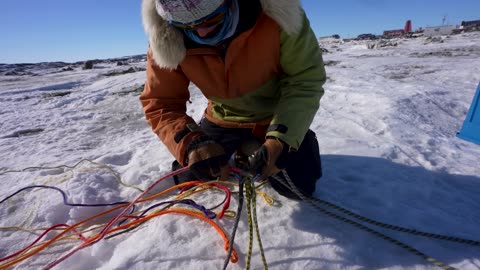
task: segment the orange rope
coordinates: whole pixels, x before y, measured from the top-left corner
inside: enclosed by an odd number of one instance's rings
[[[26,253],[11,261],[7,263],[0,265],[0,269],[7,268],[16,264],[38,253],[59,239],[63,235],[79,226],[92,220],[107,214],[125,207],[124,205],[120,205],[113,208],[99,213],[93,216],[83,220],[73,225],[61,232],[53,238],[41,245],[36,249],[30,252]],[[161,196],[166,194],[178,188],[189,185],[190,183],[186,182],[175,186],[171,187],[167,189],[152,196],[142,199],[138,200],[138,203],[145,202]]]
[[[54,237],[48,241],[43,244],[39,245],[39,247],[29,252],[25,252],[17,258],[6,263],[0,265],[0,269],[7,268],[16,264],[20,262],[37,254],[61,238],[65,234],[70,231],[73,230],[81,225],[99,217],[120,209],[125,205],[120,205],[113,208],[99,213],[93,216],[83,220],[75,224],[64,230]],[[179,188],[186,186],[191,185],[191,182],[187,182],[174,186],[173,186],[160,192],[156,194],[143,199],[138,200],[137,203],[140,203],[152,200],[161,196],[165,195],[170,192]],[[99,233],[98,235],[89,239],[95,239],[99,237]],[[91,241],[85,241],[82,245],[83,245]],[[225,245],[229,244],[227,241]]]
[[[123,230],[156,217],[171,213],[181,214],[194,217],[202,220],[208,223],[215,228],[225,242],[224,249],[228,251],[230,243],[226,234],[223,230],[218,224],[199,213],[190,210],[184,209],[172,209],[168,210],[164,210],[161,212],[151,214],[141,218],[122,225],[118,227],[110,229],[107,233],[111,233]],[[42,246],[34,251],[24,255],[17,259],[5,264],[0,266],[2,269],[7,268],[16,264],[19,260],[23,260],[27,258],[36,254],[58,239],[62,235],[68,230],[65,230]],[[238,255],[234,247],[230,258],[230,262],[234,263],[238,262]],[[91,242],[95,241],[100,235],[100,233],[95,236],[88,239],[89,240],[81,245],[87,245]],[[77,223],[71,227],[79,225]]]
[[[197,212],[185,209],[177,208],[175,209],[163,210],[162,212],[154,213],[136,220],[130,222],[121,226],[112,229],[107,232],[110,233],[121,230],[126,229],[132,226],[143,222],[155,217],[171,213],[181,214],[190,216],[195,217],[204,221],[208,223],[216,229],[223,239],[225,243],[224,249],[228,251],[230,244],[229,240],[226,234],[220,226],[212,220]],[[234,263],[238,262],[238,254],[234,248],[230,260],[233,264]],[[89,243],[84,243],[87,245]]]
[[[198,189],[185,192],[176,196],[175,199],[182,199],[203,191],[207,189],[212,188],[211,186],[206,188],[203,186],[209,185],[210,182],[194,181],[189,182],[192,183],[197,184],[203,189],[199,190]],[[77,240],[79,237],[73,238],[74,234],[69,236],[63,236],[55,240],[55,242],[67,240]],[[87,229],[86,229],[78,233],[83,234],[100,229],[102,225]],[[40,244],[33,245],[27,249],[20,253],[16,255],[17,257],[22,254],[26,253],[27,251],[42,245],[42,243],[38,243]],[[29,231],[44,231],[50,228],[44,228],[32,229],[28,230],[20,228],[12,228],[13,229]],[[136,212],[129,215],[124,215],[123,218],[130,219],[135,219],[139,217],[134,215],[141,212]],[[235,217],[235,211],[225,211],[225,216],[230,218]],[[51,230],[61,231],[65,229],[55,228]],[[214,184],[220,181],[212,181]],[[80,227],[80,224],[77,224],[77,228]],[[179,185],[177,185],[176,188],[179,188]],[[164,209],[163,210],[167,209],[168,207]],[[6,229],[7,227],[2,228]],[[34,254],[30,255],[33,256]],[[81,239],[84,240],[86,239]]]

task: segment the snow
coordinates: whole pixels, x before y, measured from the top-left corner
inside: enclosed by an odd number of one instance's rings
[[[316,197],[328,201],[362,215],[382,222],[433,233],[480,240],[480,200],[480,146],[459,139],[454,135],[460,130],[480,79],[480,36],[479,32],[446,37],[432,42],[424,38],[392,40],[398,45],[368,50],[373,41],[326,41],[320,45],[329,51],[324,54],[328,78],[325,95],[311,128],[317,134],[321,149],[324,175],[317,185]],[[22,188],[33,185],[48,185],[63,188],[70,203],[101,204],[134,200],[140,193],[135,187],[144,189],[170,171],[172,156],[146,123],[138,97],[145,79],[145,60],[136,56],[125,66],[117,66],[115,60],[98,62],[93,70],[83,70],[80,64],[46,63],[31,65],[0,65],[0,201]],[[291,201],[276,194],[268,185],[259,189],[274,198],[275,204],[271,207],[258,196],[257,213],[265,255],[270,269],[437,269],[423,259],[369,233],[318,212],[306,203]],[[54,269],[221,269],[226,256],[223,240],[210,225],[192,217],[168,214],[150,220],[134,230],[99,242],[76,253]],[[44,230],[28,231],[26,229],[48,228],[56,224],[73,224],[111,207],[73,207],[64,205],[60,193],[53,190],[37,188],[23,192],[0,204],[0,257],[7,256],[31,244]],[[459,269],[480,269],[480,248],[391,231],[365,224],[370,227],[407,244],[441,261]],[[62,240],[10,269],[38,269],[46,266],[81,244],[81,240]],[[238,264],[230,264],[228,269],[245,269],[248,241],[248,221],[243,210],[234,245],[240,257]],[[191,102],[187,112],[198,121],[207,103],[196,87],[191,85]],[[206,207],[218,204],[223,198],[221,192],[207,191],[190,197]],[[251,269],[263,269],[258,245],[254,242]],[[235,220],[224,217],[216,221],[229,236]],[[167,179],[154,188],[153,194],[173,185],[173,180]],[[136,206],[145,210],[149,205],[171,199],[173,195]],[[117,211],[91,225],[104,224],[117,215]],[[229,209],[236,210],[239,201],[235,194]],[[57,231],[48,233],[43,242],[57,235]],[[121,183],[107,166],[121,177]],[[75,168],[57,166],[78,164]],[[29,167],[49,167],[24,170]]]

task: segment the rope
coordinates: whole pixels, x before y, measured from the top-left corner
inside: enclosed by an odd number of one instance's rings
[[[225,270],[228,266],[229,262],[229,258],[230,258],[233,251],[233,246],[235,238],[235,236],[238,226],[240,220],[241,212],[243,207],[244,197],[243,191],[244,187],[244,180],[245,180],[242,176],[239,180],[239,192],[238,190],[239,196],[239,201],[237,209],[237,214],[230,238],[230,245],[228,251],[228,255],[224,262],[223,268],[221,269]]]
[[[250,267],[250,261],[252,253],[253,237],[253,232],[252,227],[254,227],[256,236],[257,236],[257,240],[259,247],[263,265],[265,270],[268,270],[268,266],[264,252],[260,234],[257,218],[256,211],[256,193],[254,192],[255,188],[254,181],[256,180],[251,177],[247,177],[245,182],[246,184],[247,206],[247,214],[249,226],[249,242],[248,253],[246,263],[246,269],[248,270]]]
[[[3,175],[8,173],[23,172],[31,170],[41,170],[58,169],[62,168],[73,169],[79,166],[80,164],[84,162],[88,162],[101,168],[103,168],[109,170],[115,178],[118,183],[124,187],[133,188],[141,192],[143,192],[143,190],[138,187],[124,183],[121,179],[121,177],[109,166],[105,164],[95,162],[89,159],[83,159],[78,162],[72,166],[64,165],[49,167],[40,167],[42,166],[29,167],[18,170],[9,170],[1,172],[0,171],[0,175]]]
[[[88,218],[68,227],[68,228],[61,232],[57,235],[45,243],[41,245],[36,249],[28,253],[26,253],[11,261],[5,264],[0,265],[0,269],[2,269],[7,268],[16,264],[38,253],[56,241],[71,230],[75,229],[76,228],[80,225],[88,222],[101,216],[112,212],[117,210],[121,208],[121,206],[117,206],[113,208],[102,212],[98,214]]]
[[[116,206],[110,209],[73,225],[59,224],[47,229],[32,243],[21,250],[1,259],[0,263],[16,257],[14,260],[0,265],[0,268],[9,267],[14,265],[40,252],[57,241],[74,238],[65,234],[71,231],[77,235],[83,242],[82,244],[61,258],[48,265],[45,269],[50,269],[69,257],[79,250],[94,244],[102,239],[111,232],[118,232],[123,229],[122,233],[136,228],[144,222],[145,215],[154,208],[163,205],[171,206],[177,203],[187,204],[203,212],[206,217],[211,219],[215,218],[216,214],[210,210],[200,205],[196,204],[193,200],[185,199],[178,201],[168,201],[151,206],[138,215],[133,215],[135,203],[145,202],[163,195],[181,186],[186,187],[192,183],[185,183],[168,189],[144,199],[140,199],[143,195],[148,193],[152,187],[163,179],[172,176],[169,174],[150,186],[147,190],[142,192],[134,202],[120,202],[104,204],[77,204],[69,202],[66,193],[59,188],[45,185],[28,186],[17,191],[0,201],[1,204],[24,191],[37,188],[52,189],[62,194],[64,205],[75,206],[87,206],[91,207],[110,206]],[[225,247],[229,254],[229,260],[232,262],[238,262],[238,256],[233,246],[235,234],[239,224],[240,212],[244,202],[240,205],[238,216],[234,211],[227,210],[230,202],[231,193],[229,189],[219,183],[210,183],[198,183],[196,190],[202,188],[202,190],[193,192],[189,194],[180,194],[179,196],[185,197],[207,189],[214,188],[222,189],[227,195],[222,203],[211,209],[214,209],[224,203],[224,207],[217,217],[221,218],[224,215],[231,218],[236,217],[237,219],[231,241],[226,241]],[[84,237],[82,233],[99,229],[100,227],[89,229],[83,232],[78,232],[78,228],[88,222],[101,216],[123,208],[128,204],[124,210],[113,219],[95,236],[88,238]],[[49,232],[55,230],[60,230],[60,227],[67,227],[53,238],[41,244],[36,244]],[[273,199],[264,193],[257,190],[252,181],[252,187],[254,192],[249,193],[254,195],[257,193],[263,197],[267,204],[274,204]],[[74,168],[84,161],[94,162],[87,160],[83,160],[72,166],[68,166],[64,165],[56,167],[32,167],[21,170],[40,169],[52,169],[64,167],[70,168]],[[256,200],[252,206],[255,211],[253,215],[257,235],[259,235],[258,225],[256,219]],[[0,229],[15,229],[29,231],[33,231],[27,229],[15,227],[5,227]],[[133,217],[138,222],[123,224]],[[112,229],[112,227],[118,220],[119,222],[116,228]],[[130,214],[126,214],[126,211],[131,208]],[[171,172],[174,174],[181,173],[182,171]],[[0,174],[3,174],[14,171],[7,171]],[[243,202],[243,187],[242,189],[242,199]],[[130,224],[130,226],[124,226]]]
[[[229,240],[225,233],[215,222],[210,219],[198,214],[199,213],[190,212],[189,215],[196,217],[204,221],[205,221],[214,227],[221,235],[225,243],[224,248],[226,252],[228,249],[228,260],[233,263],[237,263],[238,261],[238,255],[236,251],[233,247],[233,241]],[[181,210],[175,209],[171,209],[173,210],[167,210],[166,209],[165,214],[170,212],[175,213],[179,212]],[[160,213],[153,214],[153,216],[160,215],[164,214],[164,212],[160,212]],[[141,222],[141,220],[138,220],[134,222]]]
[[[207,182],[207,183],[200,181],[194,181],[196,182],[191,182],[191,184],[186,186],[181,190],[181,194],[186,190],[196,185],[199,187],[205,186],[208,187],[216,187],[225,191],[226,195],[226,199],[219,205],[223,204],[224,205],[221,211],[218,215],[218,218],[221,219],[223,218],[225,212],[229,207],[231,199],[231,193],[229,189],[223,185],[222,185],[218,183]],[[193,195],[193,193],[195,191],[191,191]],[[217,205],[214,209],[218,207]]]
[[[207,217],[210,219],[214,219],[216,218],[216,214],[212,211],[207,209],[203,206],[196,203],[193,200],[189,199],[182,199],[184,200],[168,201],[167,201],[155,204],[151,206],[145,210],[136,218],[137,220],[143,217],[146,213],[155,208],[165,204],[169,204],[171,206],[175,204],[185,204],[190,206],[200,211]]]
[[[234,263],[238,262],[238,255],[236,251],[230,244],[230,242],[224,231],[213,221],[209,218],[205,216],[187,209],[171,209],[169,210],[165,210],[145,216],[118,227],[108,230],[107,234],[109,233],[125,229],[133,225],[139,224],[144,222],[152,218],[170,213],[174,213],[186,215],[195,217],[204,221],[208,223],[213,226],[222,237],[225,243],[224,249],[225,248],[226,252],[228,248],[229,256],[228,260]]]
[[[39,185],[35,185],[31,186],[28,186],[21,189],[15,192],[8,196],[4,199],[0,201],[0,205],[13,197],[26,190],[38,188],[51,189],[55,190],[61,193],[61,194],[63,198],[63,203],[66,205],[74,207],[80,206],[83,207],[96,207],[111,206],[124,204],[128,204],[130,202],[119,202],[100,204],[80,204],[72,203],[68,202],[66,194],[62,189],[55,187],[51,186]]]
[[[480,241],[473,240],[456,237],[420,231],[413,229],[406,228],[378,221],[365,217],[346,209],[329,202],[313,197],[308,198],[320,204],[333,208],[333,209],[372,225],[391,230],[421,236],[428,238],[436,239],[460,243],[470,245],[476,246],[480,246]]]
[[[248,229],[249,241],[247,254],[246,261],[245,269],[248,270],[250,269],[251,258],[252,254],[253,238],[253,223],[252,218],[251,199],[252,195],[251,194],[251,187],[250,183],[251,177],[245,177],[245,186],[247,206],[247,211]]]
[[[57,241],[71,238],[71,236],[61,236],[70,230],[76,233],[76,229],[81,225],[101,216],[121,208],[121,205],[114,208],[106,211],[105,211],[85,220],[82,221],[74,225],[68,227],[66,231],[64,231],[59,235],[54,240],[42,245],[31,245],[23,249],[22,253],[27,251],[27,249],[34,247],[40,246],[40,248],[20,257],[13,261],[8,263],[7,265],[0,265],[0,268],[11,266],[21,261],[38,253],[43,249]],[[50,231],[59,229],[57,225],[53,227],[48,229],[27,229],[20,227],[1,227],[0,229],[5,230],[23,230],[29,232],[40,230],[46,230]],[[80,234],[84,234],[87,232],[96,230],[102,226],[98,227],[92,228],[81,232]],[[157,195],[163,195],[169,192],[177,187],[173,187],[169,189],[162,192]],[[138,202],[143,202],[147,200],[142,200]],[[123,220],[120,224],[126,221],[127,220]],[[186,185],[184,184],[178,185],[180,186]],[[135,229],[131,228],[127,230]],[[124,232],[120,232],[120,234]],[[16,254],[19,255],[20,253]]]
[[[5,257],[1,258],[0,257],[0,262],[2,262],[10,259],[21,254],[26,251],[33,246],[44,237],[47,233],[60,227],[70,227],[69,225],[65,224],[58,224],[51,227],[46,230],[34,241],[31,244],[24,248]],[[83,235],[76,230],[74,229],[71,230],[82,240],[85,241],[86,239]]]
[[[324,200],[310,196],[305,196],[309,198],[308,199],[331,208],[342,213],[357,219],[375,226],[391,230],[429,238],[454,242],[475,246],[480,246],[480,241],[451,236],[431,233],[403,227],[382,222],[362,216],[349,210]],[[277,180],[285,186],[281,178],[275,177],[276,181]],[[286,187],[289,188],[289,186]]]
[[[268,183],[268,180],[262,182],[255,187],[255,192],[263,198],[265,202],[266,203],[271,206],[275,205],[275,201],[272,197],[265,193],[258,190],[258,188],[262,187],[263,186],[267,183]],[[233,186],[237,187],[240,185],[239,184],[231,182],[221,181],[210,181],[209,183],[215,182],[213,183],[219,183],[223,185]],[[239,170],[235,170],[234,172],[241,175],[243,172]],[[232,194],[234,194],[238,193],[238,191],[231,191]],[[232,170],[234,169],[233,167]]]
[[[174,174],[181,173],[184,168],[161,178],[140,194],[134,202],[120,202],[105,204],[75,204],[68,202],[65,192],[59,188],[43,185],[28,186],[17,191],[0,201],[0,205],[20,193],[29,189],[39,188],[52,189],[62,193],[64,205],[93,207],[100,206],[117,206],[112,209],[106,211],[73,225],[59,224],[47,229],[32,243],[21,250],[0,259],[0,263],[18,256],[20,257],[0,266],[1,269],[11,266],[36,254],[54,242],[59,240],[73,238],[75,235],[82,240],[82,244],[58,260],[49,265],[44,269],[49,269],[72,255],[79,250],[94,244],[104,238],[109,238],[137,228],[146,221],[154,217],[169,213],[178,213],[193,216],[206,221],[216,228],[225,240],[225,249],[228,253],[223,270],[227,267],[229,262],[238,262],[238,255],[233,247],[236,232],[238,227],[244,200],[244,191],[247,199],[247,212],[249,231],[249,244],[246,263],[246,269],[250,269],[253,241],[253,229],[255,229],[264,269],[268,269],[260,235],[256,212],[256,194],[261,195],[267,204],[273,205],[273,199],[266,194],[257,190],[264,182],[255,187],[254,178],[244,176],[239,181],[238,187],[239,203],[236,216],[234,211],[227,210],[230,202],[231,191],[222,184],[237,185],[233,183],[216,181],[206,183],[202,182],[183,183],[146,198],[140,199],[146,194],[158,183]],[[320,212],[329,216],[357,227],[398,246],[414,254],[443,269],[450,270],[456,269],[423,253],[408,245],[357,222],[324,209],[318,205],[326,206],[351,217],[378,227],[425,237],[479,246],[480,242],[461,238],[419,231],[381,222],[365,217],[326,201],[306,195],[297,189],[284,169],[285,180],[275,177],[280,183],[290,189],[299,197]],[[193,185],[197,187],[180,194],[178,198],[184,198],[211,188],[222,189],[226,194],[224,201],[215,207],[208,209],[201,205],[196,204],[192,199],[181,199],[158,203],[149,207],[138,215],[133,215],[135,203],[145,202],[163,195],[181,186],[187,189]],[[100,216],[122,208],[124,204],[129,204],[122,212],[113,219],[95,236],[88,238],[83,237],[85,231],[81,232],[77,230],[79,226]],[[222,211],[218,215],[219,219],[223,216],[235,217],[235,223],[229,240],[221,228],[214,222],[210,220],[215,218],[216,214],[211,210],[220,206],[224,204]],[[87,161],[99,166],[110,169],[120,183],[125,186],[132,187],[121,183],[120,178],[110,167],[85,159],[72,166],[44,167],[32,167],[21,170],[23,171],[33,169],[52,169],[64,167],[73,169],[82,162]],[[27,252],[33,247],[50,231],[59,230],[61,226],[67,228],[60,233],[33,251]],[[192,210],[182,209],[175,209],[165,210],[177,203],[186,204],[202,212],[203,215]],[[163,205],[169,205],[164,209],[153,214],[147,214],[150,210]],[[122,218],[126,218],[114,228],[113,225]],[[74,235],[64,236],[68,231],[72,231]],[[11,172],[19,171],[6,171],[0,173],[2,175]],[[127,215],[126,213],[131,207],[132,211]],[[11,229],[15,227],[6,227],[2,229]],[[127,223],[128,219],[136,219]],[[235,170],[231,170],[237,172],[236,176],[241,175]],[[117,234],[111,235],[112,232],[118,232]],[[100,227],[86,231],[98,229]]]
[[[312,200],[301,192],[294,184],[290,178],[285,170],[281,170],[288,184],[285,184],[281,178],[275,175],[275,179],[291,190],[304,201],[311,205],[313,207],[320,212],[326,215],[339,220],[347,223],[372,234],[387,241],[408,251],[409,252],[422,258],[436,266],[445,270],[457,270],[457,269],[444,263],[439,261],[431,256],[427,255],[416,249],[406,244],[386,235],[372,229],[355,221],[349,219],[324,209],[315,204]]]
[[[35,247],[36,249],[22,255],[7,263],[0,265],[0,269],[7,268],[16,264],[28,258],[33,256],[57,241],[69,238],[71,236],[63,236],[67,233],[72,230],[76,229],[86,223],[120,209],[124,206],[119,205],[104,211],[81,221],[71,226],[64,230],[54,237],[48,241]],[[183,183],[176,186],[171,187],[156,194],[147,198],[142,199],[138,200],[138,203],[146,202],[167,194],[175,190],[180,187],[187,185],[189,183]],[[83,235],[86,232],[95,230],[99,228],[89,229],[85,231],[82,231]],[[7,229],[11,229],[11,227],[7,227]],[[178,172],[172,172],[177,174]]]
[[[230,189],[225,189],[228,191],[226,195],[221,203],[211,208],[207,209],[201,205],[193,206],[204,213],[208,218],[214,219],[216,214],[212,211],[228,201],[229,204],[230,200]],[[180,194],[176,197],[177,201],[181,201],[193,194],[212,188],[211,184],[200,181],[194,181],[200,184],[197,188],[206,185],[210,186],[206,188],[204,186],[203,189],[199,191],[197,189],[193,190],[189,190]],[[109,239],[117,236],[131,231],[139,227],[144,223],[141,223],[136,226],[127,229],[121,232],[105,237],[105,239]],[[150,208],[146,210],[141,214],[143,215],[147,212],[154,207],[160,206],[166,203],[161,203],[150,207]],[[193,183],[187,182],[182,185],[186,185],[182,189],[182,191],[188,187],[190,187]],[[230,213],[223,211],[218,214],[220,220],[220,215],[227,214],[228,217]],[[166,210],[174,204],[171,203],[160,211]],[[190,203],[196,204],[194,201],[190,200]],[[220,186],[227,188],[221,185]]]
[[[100,235],[90,239],[68,253],[52,263],[48,265],[45,269],[50,269],[71,256],[78,251],[83,249],[100,241],[104,237],[106,233],[113,225],[116,222],[138,201],[147,193],[154,188],[157,184],[174,175],[187,171],[189,167],[185,167],[174,172],[169,173],[156,181],[145,190],[118,215],[110,221],[104,229],[100,233]]]

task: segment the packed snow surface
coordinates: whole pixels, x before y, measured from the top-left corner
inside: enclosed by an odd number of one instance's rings
[[[478,32],[430,40],[424,38],[391,40],[381,44],[376,41],[350,41],[332,40],[321,42],[328,78],[320,108],[310,128],[317,134],[321,150],[324,175],[318,183],[315,196],[377,221],[417,230],[480,241],[480,146],[457,138],[480,80],[480,36]],[[172,156],[147,125],[138,97],[145,80],[145,57],[96,62],[92,70],[83,70],[80,64],[53,63],[0,65],[0,201],[22,188],[34,185],[58,187],[65,191],[68,202],[80,204],[101,204],[134,200],[146,188],[170,171]],[[433,264],[370,233],[321,213],[307,203],[289,200],[280,196],[268,185],[258,189],[274,198],[275,202],[271,207],[258,195],[257,214],[261,237],[269,269],[437,269]],[[168,214],[150,220],[133,230],[99,242],[76,253],[60,264],[55,269],[221,269],[226,257],[223,240],[208,223],[188,216]],[[61,194],[55,190],[37,188],[23,191],[0,204],[0,259],[30,245],[44,230],[57,224],[73,224],[111,207],[64,206]],[[362,224],[398,240],[442,262],[459,269],[480,269],[480,247],[427,238]],[[71,237],[56,242],[38,254],[14,265],[11,269],[41,269],[83,243],[77,238]],[[245,269],[249,238],[246,211],[242,211],[234,246],[239,255],[239,263],[229,265],[227,269]],[[190,85],[191,101],[188,105],[188,113],[199,121],[207,102],[195,85]],[[220,203],[224,193],[211,190],[189,197],[208,208]],[[250,269],[263,269],[259,246],[254,242]],[[215,219],[229,237],[233,229],[234,218]],[[176,196],[172,194],[137,206],[137,211]],[[167,179],[156,186],[150,195],[172,186],[174,181]],[[92,223],[91,227],[103,225],[119,211]],[[61,231],[50,231],[39,243],[52,239]],[[236,211],[238,203],[237,194],[233,194],[230,209]],[[9,260],[1,262],[1,269]]]

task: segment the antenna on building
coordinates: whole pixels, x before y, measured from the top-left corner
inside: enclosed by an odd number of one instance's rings
[[[444,15],[442,21],[442,26],[444,26],[447,20],[447,15]]]

